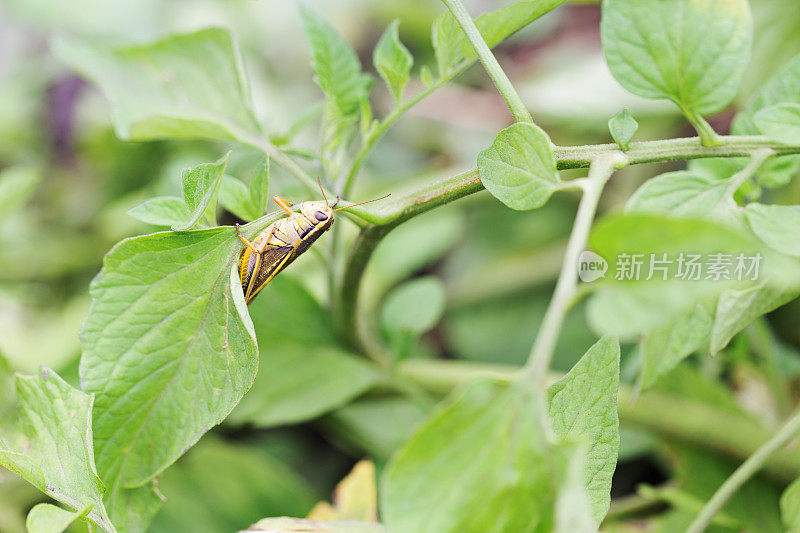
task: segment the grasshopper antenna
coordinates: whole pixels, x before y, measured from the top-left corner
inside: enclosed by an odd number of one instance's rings
[[[321,180],[320,180],[319,176],[317,177],[319,186],[324,199],[326,203],[326,207],[330,208],[330,206],[328,202],[328,200],[325,194],[324,189],[321,184]]]
[[[386,198],[390,196],[392,194],[388,194],[386,195],[381,197],[366,201],[341,207],[333,210],[334,211],[338,211],[343,209],[347,209],[353,207],[369,203],[381,200]]]

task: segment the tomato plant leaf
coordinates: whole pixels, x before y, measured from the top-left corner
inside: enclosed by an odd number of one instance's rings
[[[97,472],[93,450],[92,413],[93,396],[73,388],[47,367],[42,366],[39,372],[32,376],[17,376],[15,382],[16,392],[24,439],[5,437],[10,449],[0,440],[0,464],[19,475],[50,497],[76,510],[82,510],[88,506],[92,508],[87,517],[104,531],[111,533],[116,532],[103,503],[105,488]]]
[[[722,292],[717,303],[713,328],[711,332],[709,351],[715,355],[726,346],[735,335],[759,317],[789,302],[798,296],[798,292],[760,285],[740,290],[727,289]]]
[[[252,388],[231,415],[230,420],[235,423],[252,423],[260,427],[299,423],[316,417],[344,405],[379,382],[379,375],[374,367],[339,346],[329,316],[309,292],[290,277],[282,275],[270,282],[250,307],[259,347],[259,375]]]
[[[311,64],[316,75],[314,79],[323,92],[326,98],[324,117],[323,145],[325,153],[330,153],[347,140],[352,129],[360,117],[362,102],[368,99],[372,84],[371,76],[361,73],[361,65],[354,51],[336,30],[317,12],[301,4],[300,12],[307,39],[311,49]]]
[[[152,198],[141,203],[128,210],[127,213],[138,220],[149,224],[165,226],[178,226],[186,224],[190,217],[190,213],[183,199],[173,196],[165,196]]]
[[[638,123],[626,107],[608,121],[608,127],[612,137],[619,147],[623,150],[628,150],[630,146],[630,142],[638,128]]]
[[[252,205],[256,213],[256,218],[265,214],[268,206],[269,198],[268,192],[269,188],[270,160],[266,155],[258,163],[251,174],[249,185],[250,199]]]
[[[510,208],[521,210],[535,209],[544,205],[560,183],[550,139],[542,129],[530,123],[516,123],[501,131],[494,140],[492,146],[481,152],[478,157],[478,166],[483,184],[490,193]]]
[[[677,217],[702,218],[710,215],[722,205],[729,187],[729,179],[718,179],[708,174],[703,174],[686,171],[677,171],[663,174],[648,180],[630,197],[626,206],[627,212],[671,215]]]
[[[55,52],[73,68],[96,83],[110,100],[114,109],[113,123],[117,134],[121,139],[139,141],[156,139],[197,138],[248,142],[261,131],[253,113],[247,79],[236,44],[226,29],[212,28],[190,33],[175,35],[149,44],[116,48],[69,39],[57,39],[54,44]]]
[[[408,331],[418,336],[432,329],[439,321],[444,313],[445,303],[445,291],[443,283],[436,277],[428,276],[415,279],[401,285],[389,294],[384,305],[382,315],[382,323],[385,329],[392,331]]]
[[[450,77],[463,56],[462,53],[463,42],[466,38],[456,20],[448,11],[435,19],[431,27],[432,33],[431,38],[437,63],[439,79],[444,80]]]
[[[798,286],[798,261],[772,251],[749,234],[713,222],[693,219],[680,219],[639,214],[609,216],[596,225],[590,238],[590,246],[610,263],[608,278],[591,285],[596,292],[587,307],[589,322],[596,331],[632,339],[639,335],[665,327],[672,321],[692,311],[698,303],[712,305],[723,291],[729,288],[740,290],[759,284],[790,290]],[[729,276],[716,279],[708,274],[708,265],[704,266],[699,278],[688,276],[687,254],[699,255],[705,263],[713,263],[715,254],[723,254],[719,260],[731,260]],[[665,271],[650,271],[651,260],[662,260],[666,254]],[[757,272],[750,269],[758,261],[757,279],[751,279]],[[641,268],[636,276],[635,255]],[[741,266],[741,279],[737,279],[736,270]],[[678,272],[683,264],[683,276]],[[679,260],[683,252],[684,263]]]
[[[562,4],[565,0],[529,0],[516,2],[507,7],[480,15],[475,20],[475,24],[488,46],[492,48],[525,26]],[[432,25],[432,40],[439,71],[439,78],[444,80],[450,78],[463,60],[474,60],[476,56],[474,50],[451,13],[447,12],[439,16]]]
[[[373,56],[374,65],[389,89],[397,105],[402,99],[404,89],[409,80],[411,68],[413,64],[413,57],[406,47],[400,41],[398,33],[399,21],[395,19],[387,28],[376,46]]]
[[[712,312],[708,309],[709,305],[697,304],[694,308],[664,326],[652,331],[647,332],[643,337],[640,345],[642,361],[642,366],[639,376],[638,386],[641,390],[651,387],[662,376],[670,371],[689,355],[698,350],[706,343],[712,328],[713,322]]]
[[[90,287],[93,302],[80,334],[84,349],[80,365],[83,389],[97,394],[95,406],[95,446],[98,468],[104,480],[118,480],[121,486],[131,488],[144,484],[173,462],[206,431],[224,419],[254,382],[258,355],[252,324],[246,310],[235,267],[242,245],[231,226],[212,229],[180,233],[165,232],[128,239],[115,246],[105,258],[103,268]]]
[[[153,518],[157,514],[163,503],[163,497],[158,491],[154,482],[150,482],[135,488],[124,488],[117,478],[114,485],[110,485],[106,497],[106,506],[114,524],[121,533],[142,533],[146,532]]]
[[[782,143],[795,145],[800,144],[800,104],[796,103],[783,103],[764,108],[755,113],[753,120],[756,126],[762,133],[775,140]]]
[[[331,347],[319,346],[310,348],[308,344],[272,346],[262,344],[262,359],[259,370],[259,379],[231,416],[231,421],[239,423],[252,423],[259,427],[267,427],[297,423],[312,419],[343,405],[375,385],[380,380],[377,371],[348,352]]]
[[[91,509],[91,505],[85,508],[77,511],[69,511],[57,506],[46,503],[36,504],[29,512],[26,521],[26,527],[29,533],[61,533],[67,529],[71,524],[82,516],[86,515]]]
[[[796,257],[800,257],[800,214],[800,206],[767,205],[754,203],[746,207],[746,217],[751,229],[759,238],[772,248],[782,253]]]
[[[152,530],[165,532],[178,531],[236,531],[266,515],[283,515],[304,516],[319,497],[306,480],[274,455],[263,449],[263,440],[256,445],[227,441],[209,435],[204,438],[174,465],[167,470],[158,482],[159,490],[165,495],[166,503],[154,520]]]
[[[754,115],[762,109],[785,103],[800,104],[800,55],[798,55],[765,84],[761,88],[749,101],[745,110],[737,114],[731,127],[732,133],[742,135],[758,134],[759,130],[753,121]],[[800,156],[784,156],[768,159],[758,171],[759,183],[765,186],[773,188],[785,185],[800,171]]]
[[[388,528],[399,533],[429,531],[445,533],[471,531],[550,531],[553,525],[555,500],[562,485],[566,460],[574,445],[549,444],[540,430],[537,396],[526,382],[518,382],[508,386],[477,380],[451,395],[392,459],[383,474],[381,497],[382,516]]]
[[[555,502],[555,522],[552,533],[565,533],[588,532],[596,531],[602,517],[593,516],[592,502],[586,486],[585,450],[582,444],[574,445],[572,451],[565,453],[564,479]],[[602,511],[604,517],[608,506]]]
[[[616,467],[619,444],[619,421],[617,411],[616,397],[619,386],[619,345],[615,338],[604,337],[591,347],[563,378],[548,388],[549,410],[555,434],[562,439],[580,442],[582,438],[588,446],[585,455],[582,478],[591,503],[592,528],[596,529],[607,512],[610,502],[611,479]]]
[[[247,221],[251,221],[259,217],[261,214],[252,204],[250,192],[247,185],[230,175],[224,175],[220,186],[219,197],[219,201],[220,205],[240,219]]]
[[[231,151],[213,163],[204,163],[184,170],[181,176],[185,203],[190,214],[189,219],[183,224],[172,226],[175,231],[185,230],[193,227],[204,217],[213,221],[215,217],[216,201],[220,186],[228,161]]]
[[[747,0],[728,0],[721,2],[710,0],[659,0],[655,2],[641,2],[637,0],[607,0],[602,7],[601,34],[604,54],[612,74],[627,89],[637,95],[654,99],[669,99],[676,103],[685,114],[696,113],[703,115],[715,112],[726,106],[738,91],[750,54],[753,32],[753,24]]]

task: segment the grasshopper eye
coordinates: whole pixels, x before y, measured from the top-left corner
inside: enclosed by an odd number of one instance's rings
[[[317,220],[321,222],[327,220],[328,216],[324,213],[320,211],[316,211],[314,215]]]

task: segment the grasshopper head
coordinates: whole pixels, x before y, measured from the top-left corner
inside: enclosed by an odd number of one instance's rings
[[[316,225],[328,223],[332,223],[334,215],[334,209],[324,201],[306,201],[300,206],[300,210],[305,217]]]

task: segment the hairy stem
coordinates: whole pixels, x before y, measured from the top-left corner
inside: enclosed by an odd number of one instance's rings
[[[748,163],[744,168],[731,177],[730,184],[724,196],[725,199],[732,198],[738,189],[746,182],[753,177],[758,170],[764,163],[768,159],[775,154],[774,150],[767,148],[759,148],[754,150]]]
[[[800,433],[800,411],[798,411],[777,433],[754,452],[720,487],[706,504],[688,528],[686,533],[702,533],[714,517],[743,484],[764,467],[767,460],[777,451],[785,446]]]
[[[690,111],[682,108],[683,113],[698,133],[699,136],[703,145],[709,147],[719,145],[721,141],[719,136],[708,122],[700,115],[693,111]]]
[[[467,37],[487,72],[507,104],[516,122],[532,122],[532,118],[519,95],[514,88],[512,83],[499,64],[481,35],[473,20],[460,0],[442,0],[452,14]]]
[[[613,152],[597,158],[591,165],[588,178],[583,184],[583,194],[577,213],[553,296],[549,304],[526,365],[526,369],[537,390],[543,391],[553,352],[567,312],[568,306],[575,294],[577,286],[577,265],[579,255],[585,247],[603,188],[615,170],[624,167],[628,162],[623,152]]]
[[[630,165],[718,157],[749,157],[759,148],[769,148],[777,155],[800,154],[800,145],[781,145],[764,136],[722,136],[720,145],[712,147],[703,146],[697,137],[631,143],[631,147],[625,154]],[[429,209],[427,202],[435,203],[434,207],[483,190],[476,168],[459,175],[444,179],[420,190],[395,200],[386,207],[360,206],[347,211],[371,224],[380,225],[391,224],[399,218],[406,220],[414,216],[417,211],[423,212]],[[556,147],[555,154],[559,170],[589,167],[592,161],[603,155],[619,152],[619,147],[615,144]]]

